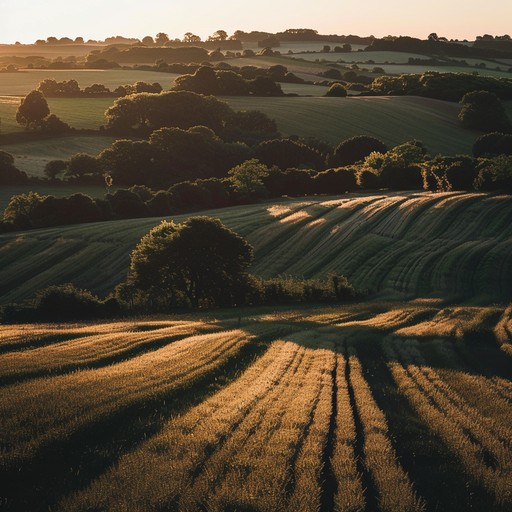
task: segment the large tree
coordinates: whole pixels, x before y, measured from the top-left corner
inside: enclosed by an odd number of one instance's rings
[[[246,271],[252,260],[252,248],[245,240],[222,224],[219,220],[206,217],[192,217],[180,225],[164,221],[142,238],[131,256],[129,282],[137,288],[149,291],[154,296],[164,298],[169,305],[184,303],[193,307],[204,305],[229,305],[236,302],[237,293],[247,281]]]
[[[33,90],[26,97],[22,99],[16,114],[16,120],[19,124],[23,125],[28,129],[35,129],[41,126],[43,119],[49,115],[50,111],[46,100],[41,92]]]

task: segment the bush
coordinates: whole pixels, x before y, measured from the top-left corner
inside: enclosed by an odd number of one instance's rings
[[[493,132],[480,136],[473,145],[472,152],[474,157],[489,157],[501,155],[512,155],[512,134],[508,134],[497,132]]]
[[[339,83],[334,83],[329,89],[326,93],[325,96],[330,97],[346,97],[347,95],[347,90]]]

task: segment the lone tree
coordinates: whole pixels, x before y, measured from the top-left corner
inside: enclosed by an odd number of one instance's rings
[[[500,131],[505,132],[511,130],[511,124],[507,116],[504,108],[500,100],[497,95],[491,92],[490,91],[473,91],[465,94],[461,100],[462,108],[459,114],[459,118],[467,128],[479,129],[486,132]]]
[[[181,224],[164,221],[143,237],[132,253],[128,283],[134,287],[149,292],[152,296],[162,298],[169,306],[185,304],[196,308],[202,305],[228,306],[236,303],[239,292],[245,288],[248,277],[246,271],[252,260],[252,248],[245,240],[222,224],[219,220],[207,217],[193,217]]]
[[[33,90],[26,97],[22,99],[16,114],[16,120],[19,124],[23,125],[28,129],[36,129],[41,126],[43,121],[50,113],[50,111],[46,100],[41,92]]]

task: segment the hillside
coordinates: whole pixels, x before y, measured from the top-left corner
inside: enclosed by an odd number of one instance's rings
[[[200,213],[220,218],[228,226],[247,238],[254,247],[256,256],[252,271],[263,276],[286,274],[310,277],[334,271],[347,275],[358,289],[368,289],[387,297],[438,297],[487,301],[505,301],[510,299],[512,286],[512,197],[472,193],[383,193],[371,195],[354,194],[336,198],[285,199],[254,205],[236,207]],[[3,303],[29,297],[40,288],[53,283],[71,282],[104,295],[126,276],[130,252],[142,235],[160,221],[152,218],[53,228],[0,236],[0,296]]]

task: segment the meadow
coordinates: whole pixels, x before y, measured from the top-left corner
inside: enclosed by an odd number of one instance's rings
[[[503,307],[446,306],[437,300],[407,302],[372,302],[332,307],[265,308],[81,324],[0,326],[0,384],[4,390],[0,399],[2,503],[11,511],[162,511],[348,511],[386,512],[491,510],[501,512],[512,509],[511,441],[512,395],[510,362],[493,337],[493,331],[510,317]]]
[[[368,290],[381,297],[394,298],[430,297],[486,303],[509,300],[512,287],[512,197],[480,193],[442,193],[408,192],[402,193],[376,192],[364,194],[348,194],[341,197],[316,197],[280,200],[196,213],[217,218],[247,239],[255,248],[255,260],[250,271],[263,277],[284,274],[308,277],[322,276],[331,271],[346,275],[357,290]],[[43,229],[0,235],[0,301],[4,303],[28,298],[46,285],[70,282],[104,296],[126,278],[129,264],[129,255],[141,237],[161,220],[156,217]],[[177,221],[185,220],[186,215],[173,217]]]

